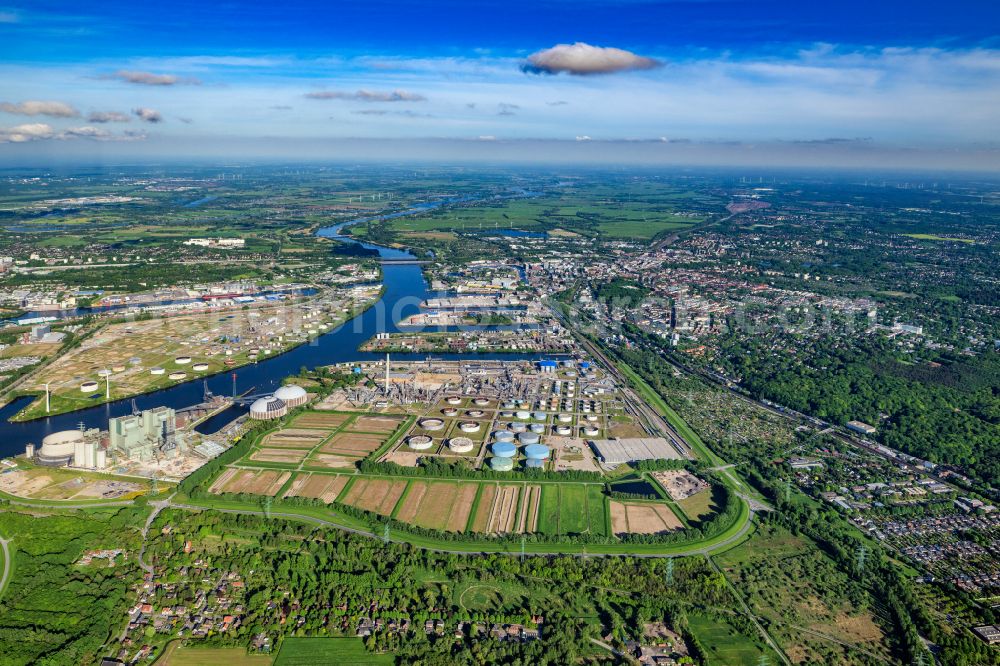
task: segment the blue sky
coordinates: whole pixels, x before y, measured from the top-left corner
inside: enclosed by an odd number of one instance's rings
[[[240,141],[266,143],[271,154],[284,138],[292,154],[310,141],[399,141],[401,147],[441,142],[536,142],[550,152],[560,142],[648,142],[677,147],[683,144],[761,146],[874,154],[874,150],[970,151],[980,155],[995,151],[1000,113],[1000,3],[982,1],[945,3],[880,1],[830,3],[696,0],[660,3],[651,0],[502,2],[492,1],[226,3],[222,2],[69,3],[37,2],[5,5],[0,1],[0,157],[9,161],[33,154],[167,155],[185,145],[225,156]]]

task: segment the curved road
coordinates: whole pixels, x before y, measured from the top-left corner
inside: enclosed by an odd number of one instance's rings
[[[668,554],[623,552],[617,553],[594,553],[590,552],[576,553],[560,551],[533,551],[525,554],[533,556],[615,557],[660,558],[670,558],[700,555],[705,556],[738,542],[745,536],[752,526],[754,513],[752,509],[744,523],[736,533],[717,543]],[[257,515],[282,518],[310,523],[376,539],[384,539],[384,536],[367,530],[345,526],[334,521],[301,514],[271,511],[266,513],[262,510],[240,509],[226,509],[215,507],[181,503],[168,505],[172,508],[200,511],[215,511],[223,513],[242,515]],[[413,545],[418,548],[432,552],[461,555],[496,554],[519,556],[521,552],[500,550],[494,551],[452,550],[413,544],[408,540],[389,536],[389,542]]]
[[[4,565],[3,574],[0,578],[0,596],[1,598],[10,577],[13,565],[12,559],[10,553],[9,546],[10,540],[0,537],[0,548],[3,552],[3,561]]]

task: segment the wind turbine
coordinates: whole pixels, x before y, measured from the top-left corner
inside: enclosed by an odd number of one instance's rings
[[[50,413],[50,392],[49,388],[50,384],[46,382],[45,386],[46,396],[46,413]]]

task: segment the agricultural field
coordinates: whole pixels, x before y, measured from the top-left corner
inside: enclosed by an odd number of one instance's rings
[[[589,533],[599,535],[607,535],[607,512],[602,488],[598,485],[566,484],[550,484],[542,487],[538,520],[538,531],[555,534]]]
[[[351,432],[381,434],[386,435],[390,434],[396,430],[403,422],[402,418],[388,416],[374,415],[367,415],[358,417],[344,429]]]
[[[332,453],[361,458],[378,449],[384,442],[384,437],[379,435],[357,434],[349,431],[345,431],[336,434],[319,449],[323,453]]]
[[[482,484],[476,511],[470,528],[471,532],[496,534],[511,533],[530,533],[538,530],[538,509],[541,490],[539,485],[509,484],[494,484]]]
[[[390,516],[407,486],[407,480],[388,480],[357,477],[337,501],[342,503],[385,516]]]
[[[619,536],[627,534],[660,534],[682,529],[684,525],[667,504],[650,502],[623,502],[611,500],[609,504],[609,508],[613,533]]]
[[[715,558],[727,577],[741,590],[754,612],[766,620],[775,639],[794,662],[853,664],[867,663],[864,653],[886,662],[890,660],[886,649],[885,630],[874,612],[875,604],[864,587],[852,576],[843,572],[818,548],[804,536],[796,536],[780,527],[762,526],[753,540]],[[853,649],[843,648],[842,643],[857,647]],[[861,599],[866,600],[862,607],[855,604]]]
[[[287,497],[302,497],[322,500],[325,504],[329,504],[336,500],[340,493],[346,485],[350,477],[343,475],[334,475],[314,473],[299,473],[282,496]]]
[[[250,654],[242,647],[218,647],[182,646],[176,642],[169,645],[156,663],[161,666],[215,666],[223,663],[229,666],[270,666],[274,660],[271,655]]]
[[[296,428],[287,428],[266,435],[261,442],[261,446],[267,448],[297,448],[312,449],[326,439],[329,435],[328,431]]]
[[[662,232],[687,229],[704,219],[705,215],[692,209],[692,200],[682,197],[665,195],[664,191],[650,192],[640,198],[629,198],[627,207],[620,191],[610,192],[607,198],[591,190],[579,191],[567,190],[559,193],[551,192],[544,196],[485,203],[464,207],[451,207],[424,215],[399,218],[384,223],[386,229],[405,237],[441,240],[442,233],[452,238],[457,234],[488,235],[491,230],[515,230],[550,233],[554,235],[579,234],[612,238],[648,239]],[[351,229],[352,234],[365,235],[368,230],[360,225]]]
[[[209,492],[217,494],[225,493],[265,495],[275,497],[291,476],[291,472],[283,472],[275,470],[239,470],[235,468],[228,468],[221,474],[209,488]]]
[[[244,463],[260,466],[304,467],[318,469],[351,469],[363,458],[382,447],[404,423],[405,419],[399,416],[364,415],[330,412],[306,412],[295,417],[289,426],[266,434],[244,459]]]
[[[292,422],[292,426],[301,428],[327,430],[332,431],[342,425],[352,417],[348,414],[329,412],[306,412],[297,416]]]
[[[406,492],[394,515],[396,519],[422,527],[444,531],[459,532],[465,531],[473,504],[479,487],[478,483],[431,482],[414,480],[410,482]]]
[[[302,462],[308,454],[308,450],[295,449],[267,448],[261,448],[254,452],[249,458],[250,461],[268,463],[291,464],[296,465]]]
[[[274,662],[275,666],[312,666],[316,664],[363,666],[391,666],[396,662],[392,654],[376,654],[367,652],[360,638],[305,638],[291,637],[284,640]]]

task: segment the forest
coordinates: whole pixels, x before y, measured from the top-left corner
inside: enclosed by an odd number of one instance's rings
[[[717,362],[728,375],[741,378],[741,385],[753,395],[838,424],[857,419],[879,428],[875,438],[891,447],[932,462],[959,465],[972,477],[996,486],[1000,479],[1000,354],[991,352],[978,356],[960,358],[944,354],[930,362],[901,357],[889,341],[875,338],[847,344],[825,339],[799,348],[796,354],[773,354],[764,341],[728,339],[723,341]]]

